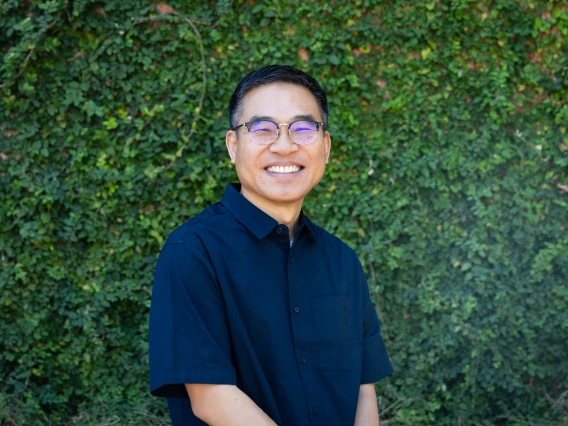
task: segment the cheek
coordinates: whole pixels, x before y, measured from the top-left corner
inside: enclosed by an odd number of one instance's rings
[[[319,143],[317,147],[313,147],[316,148],[312,156],[312,161],[316,164],[325,166],[327,162],[327,155],[326,148],[324,144],[325,143]]]
[[[237,150],[235,159],[236,167],[239,170],[245,171],[257,168],[260,153],[252,147],[244,144]]]

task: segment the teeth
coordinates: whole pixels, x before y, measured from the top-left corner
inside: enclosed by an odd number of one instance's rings
[[[267,168],[268,171],[278,173],[292,173],[296,172],[300,170],[300,166],[272,166]]]

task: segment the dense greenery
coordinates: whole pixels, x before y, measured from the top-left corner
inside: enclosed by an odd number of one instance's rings
[[[5,424],[166,424],[165,403],[148,395],[147,318],[155,260],[168,232],[219,198],[228,182],[237,180],[224,146],[229,96],[239,79],[251,69],[269,63],[292,63],[317,77],[329,94],[333,154],[324,180],[311,194],[304,207],[314,221],[348,242],[359,253],[374,292],[395,374],[377,386],[384,425],[564,424],[568,422],[568,138],[568,10],[564,1],[523,0],[373,1],[182,1],[154,4],[129,0],[23,1],[0,1],[0,39],[3,55],[0,65],[0,423]]]

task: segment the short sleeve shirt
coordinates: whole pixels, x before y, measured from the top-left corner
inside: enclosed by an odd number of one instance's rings
[[[302,213],[291,247],[288,228],[261,211],[240,194],[239,184],[229,184],[220,202],[212,205],[171,233],[162,250],[156,267],[150,314],[150,386],[152,395],[167,397],[173,426],[205,425],[193,414],[184,383],[234,384],[250,397],[271,419],[281,426],[304,425],[325,426],[354,424],[360,385],[379,381],[393,372],[380,332],[380,326],[361,265],[354,251],[340,240],[313,223]]]

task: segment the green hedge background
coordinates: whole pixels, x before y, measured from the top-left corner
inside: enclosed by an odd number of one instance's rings
[[[10,425],[167,425],[166,404],[148,393],[147,322],[154,265],[168,232],[220,198],[227,183],[237,180],[224,146],[228,99],[237,82],[250,70],[271,63],[294,64],[315,76],[329,94],[332,155],[324,180],[307,198],[304,208],[314,221],[348,242],[361,256],[375,299],[396,373],[376,386],[383,425],[568,425],[568,97],[568,10],[565,1],[524,0],[326,1],[228,0],[157,3],[120,0],[35,1],[3,0],[0,4],[0,186],[0,423]]]

